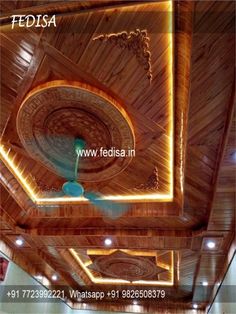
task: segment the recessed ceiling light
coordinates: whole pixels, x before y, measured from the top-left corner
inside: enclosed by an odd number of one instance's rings
[[[110,246],[112,244],[112,240],[110,238],[106,238],[104,242],[106,246]]]
[[[196,309],[198,308],[198,305],[197,304],[193,304],[193,308]]]
[[[23,239],[19,238],[18,239],[17,238],[15,242],[17,246],[22,246],[24,242]]]
[[[54,274],[54,276],[53,274],[51,278],[54,282],[55,281],[58,279],[58,276]]]
[[[207,281],[203,281],[202,284],[204,286],[208,286],[208,282]]]
[[[137,305],[138,303],[135,299],[133,302],[133,305]]]
[[[233,155],[231,155],[233,160],[236,161],[236,151],[231,154]]]
[[[37,275],[34,277],[38,280],[42,280],[43,278],[43,276],[41,275]]]
[[[215,243],[216,242],[211,241],[207,242],[207,246],[210,250],[211,249],[215,248]]]

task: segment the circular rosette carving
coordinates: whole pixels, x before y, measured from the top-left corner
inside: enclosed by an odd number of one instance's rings
[[[101,256],[97,257],[97,256],[92,257],[93,264],[89,265],[88,268],[95,271],[100,273],[105,276],[111,278],[117,278],[126,280],[130,281],[145,280],[158,280],[158,274],[167,270],[163,268],[156,265],[155,257],[147,257],[133,256],[120,251],[117,251],[109,255]]]
[[[75,161],[75,154],[73,144],[74,138],[83,138],[86,143],[86,150],[92,149],[97,151],[96,155],[81,158],[79,169],[79,180],[94,182],[110,179],[125,169],[131,160],[131,157],[108,156],[106,157],[100,155],[100,148],[122,150],[134,149],[134,134],[132,124],[128,116],[120,104],[104,92],[86,84],[61,81],[54,81],[39,86],[28,94],[20,107],[17,117],[17,132],[24,147],[31,157],[44,163],[46,167],[60,175],[65,176],[65,169],[73,169]]]

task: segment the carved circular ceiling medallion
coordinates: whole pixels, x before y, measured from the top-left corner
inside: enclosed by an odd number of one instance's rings
[[[17,114],[17,132],[24,147],[31,156],[35,159],[43,162],[46,167],[60,175],[65,173],[65,169],[73,169],[76,155],[74,151],[73,142],[75,138],[83,138],[86,143],[86,150],[91,149],[98,150],[97,156],[81,158],[79,168],[79,180],[95,182],[109,179],[124,170],[128,165],[132,157],[105,157],[98,153],[101,147],[108,150],[112,148],[119,150],[123,149],[127,151],[134,148],[134,134],[132,124],[126,113],[120,104],[104,92],[86,84],[75,82],[57,81],[53,81],[48,83],[41,85],[31,91],[24,100]]]
[[[143,257],[132,256],[128,256],[120,254],[120,256],[116,255],[98,257],[94,262],[93,269],[100,272],[104,275],[110,278],[118,278],[130,281],[145,280],[151,280],[149,279],[157,280],[159,270],[157,266],[149,260]]]

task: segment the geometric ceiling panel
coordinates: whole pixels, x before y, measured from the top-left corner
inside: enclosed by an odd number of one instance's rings
[[[103,284],[107,283],[137,285],[163,285],[172,286],[174,283],[174,251],[139,251],[123,249],[116,250],[116,249],[109,250],[99,249],[89,249],[86,251],[70,248],[69,251],[73,257],[91,281],[91,283]]]
[[[147,286],[154,292],[162,286],[171,293],[160,302],[148,299],[131,300],[119,298],[115,301],[107,298],[100,302],[89,300],[75,300],[68,295],[67,302],[73,309],[147,313],[176,312],[198,307],[199,314],[214,298],[213,284],[217,290],[235,249],[235,155],[235,91],[234,87],[235,65],[235,10],[233,1],[107,1],[1,1],[1,50],[0,185],[0,230],[1,234],[0,249],[8,257],[39,281],[82,290],[108,290],[115,285],[117,291],[142,289]],[[29,14],[56,15],[56,26],[42,28],[11,26],[12,14]],[[86,197],[87,193],[76,196],[62,195],[62,186],[76,176],[86,192],[95,192],[96,200]],[[84,149],[96,151],[94,156],[80,156],[78,171],[75,166],[75,150],[70,148],[76,137],[87,143]],[[124,150],[124,156],[104,156],[100,152],[111,149]],[[125,207],[121,215],[108,215],[115,205]],[[97,201],[107,206],[102,211]]]

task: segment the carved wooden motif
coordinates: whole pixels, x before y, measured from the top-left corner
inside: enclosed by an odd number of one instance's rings
[[[98,149],[98,154],[94,157],[87,157],[82,159],[79,171],[80,180],[85,181],[99,181],[106,180],[116,175],[127,167],[132,158],[129,156],[123,158],[119,157],[110,157],[106,158],[99,156],[99,148],[109,149],[113,147],[120,150],[123,149],[127,151],[134,148],[134,134],[132,124],[129,118],[122,107],[110,97],[101,91],[84,84],[78,83],[73,84],[61,81],[56,81],[45,84],[30,92],[22,104],[17,116],[17,128],[20,139],[25,148],[33,158],[37,159],[50,169],[64,177],[73,178],[74,174],[75,155],[73,142],[75,138],[83,138],[86,142],[86,149]]]
[[[63,204],[54,210],[40,210],[32,203],[9,166],[0,161],[1,175],[1,233],[0,250],[32,276],[39,274],[49,279],[54,273],[58,272],[58,284],[72,287],[89,289],[91,283],[84,269],[78,265],[69,252],[71,248],[77,250],[104,249],[104,238],[112,237],[114,249],[157,251],[174,250],[174,285],[168,298],[157,304],[149,299],[139,300],[138,306],[132,304],[131,300],[91,302],[87,300],[69,305],[85,310],[92,310],[149,313],[187,313],[192,312],[192,306],[196,301],[200,314],[214,296],[213,285],[221,281],[230,260],[228,250],[234,240],[235,230],[235,117],[233,113],[234,93],[235,10],[233,1],[213,1],[209,4],[201,1],[143,1],[96,1],[44,3],[37,1],[5,1],[2,5],[4,25],[1,30],[1,69],[3,74],[1,81],[1,117],[0,122],[1,138],[14,163],[33,189],[35,185],[30,178],[30,173],[35,176],[43,189],[50,189],[60,178],[35,159],[22,147],[16,131],[16,116],[20,105],[29,91],[40,85],[53,80],[62,80],[87,82],[119,100],[131,119],[137,134],[137,156],[123,172],[109,180],[96,183],[99,191],[115,195],[145,195],[141,190],[132,190],[137,185],[145,186],[145,180],[152,172],[154,164],[158,167],[159,193],[168,193],[169,152],[168,147],[169,130],[172,118],[174,118],[174,194],[178,203],[166,202],[152,202],[130,203],[130,210],[118,220],[105,219],[97,209],[89,204]],[[151,65],[152,83],[149,87],[143,67],[139,66],[133,48],[129,51],[123,42],[111,44],[109,39],[92,40],[99,34],[118,34],[122,31],[135,30],[138,26],[140,30],[147,29],[151,44]],[[44,30],[11,29],[10,11],[17,13],[56,13],[58,17],[58,26],[55,33]],[[173,47],[174,100],[174,117],[169,114],[171,89],[169,83],[170,47]],[[90,130],[100,144],[111,135],[102,123],[98,122],[96,131]],[[63,126],[56,113],[47,125],[54,135]],[[163,13],[173,9],[174,31],[170,45],[170,35],[167,31],[171,15]],[[26,241],[21,248],[16,248],[15,241],[18,235]],[[215,248],[210,250],[207,245],[209,240],[216,242]],[[61,141],[49,142],[60,150]],[[71,114],[62,119],[74,124]],[[90,125],[94,123],[89,112],[85,117],[90,121]],[[209,287],[197,289],[206,280]],[[109,283],[98,287],[104,289],[110,289]],[[101,277],[106,275],[98,271],[90,269]],[[160,272],[159,277],[166,277],[168,272]],[[141,58],[145,67],[149,58]],[[128,286],[118,285],[116,289],[124,289]],[[138,43],[139,36],[134,35],[134,42]],[[83,119],[79,119],[85,130]],[[22,130],[28,125],[21,124]],[[7,248],[3,250],[3,240]]]
[[[139,64],[143,67],[147,74],[146,75],[151,84],[152,77],[151,54],[149,44],[150,39],[148,36],[147,30],[143,29],[144,30],[136,29],[130,32],[125,31],[118,33],[104,34],[94,37],[93,40],[98,40],[113,43],[118,46],[122,49],[127,49],[131,51],[135,56]]]
[[[159,168],[155,167],[152,174],[149,176],[146,183],[141,184],[136,187],[135,188],[134,190],[154,191],[157,191],[159,188],[159,182],[158,169]]]
[[[130,281],[145,280],[158,280],[158,274],[167,271],[166,269],[156,265],[156,258],[152,256],[145,257],[135,256],[130,255],[124,252],[118,250],[108,256],[90,256],[93,262],[92,264],[88,266],[89,269],[97,271],[109,278],[119,278]]]

